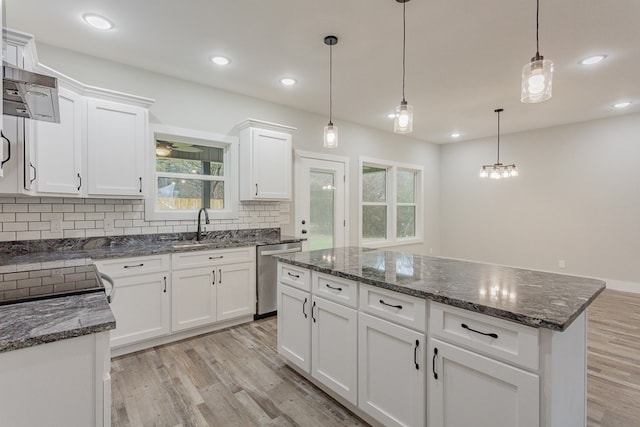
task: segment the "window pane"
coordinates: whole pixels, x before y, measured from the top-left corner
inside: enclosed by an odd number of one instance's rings
[[[385,240],[387,237],[387,206],[363,206],[362,209],[363,216],[362,221],[362,227],[363,239],[378,240]]]
[[[399,170],[397,173],[397,202],[402,203],[415,203],[415,185],[416,173],[411,171],[405,171]]]
[[[156,209],[161,210],[196,210],[204,207],[208,209],[217,210],[224,209],[224,182],[220,181],[206,181],[191,179],[181,179],[158,177],[157,190],[157,204]]]
[[[398,206],[397,209],[397,238],[410,237],[415,237],[415,206]]]
[[[335,189],[333,173],[314,171],[310,171],[310,223],[309,246],[310,250],[333,248],[334,226],[334,197]]]
[[[363,166],[362,175],[362,180],[363,202],[386,202],[386,169],[377,168],[373,167]]]
[[[224,148],[210,147],[176,142],[156,141],[156,171],[161,172],[222,176],[224,175]]]

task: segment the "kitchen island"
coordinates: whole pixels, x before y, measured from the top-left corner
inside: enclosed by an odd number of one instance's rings
[[[279,257],[278,280],[278,351],[292,367],[371,423],[380,425],[479,426],[585,426],[586,419],[586,308],[605,288],[604,282],[592,279],[403,253],[351,247],[301,253]]]

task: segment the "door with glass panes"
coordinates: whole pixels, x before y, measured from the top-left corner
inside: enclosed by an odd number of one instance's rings
[[[324,249],[345,246],[347,238],[346,191],[346,161],[337,159],[317,158],[310,155],[297,155],[295,166],[296,173],[295,192],[295,230],[296,236],[306,238],[308,245],[306,249],[311,250]]]

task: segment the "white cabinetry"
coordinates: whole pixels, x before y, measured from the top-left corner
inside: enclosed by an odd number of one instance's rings
[[[359,348],[358,373],[359,381],[359,408],[387,426],[423,426],[425,422],[426,365],[425,360],[426,344],[424,316],[426,303],[421,299],[360,284],[360,304],[358,344]],[[400,324],[410,324],[415,330],[410,329]],[[415,322],[416,317],[423,322]],[[366,314],[375,312],[376,316]]]
[[[429,342],[429,354],[433,356],[433,369],[430,375],[429,388],[429,427],[484,426],[490,427],[497,426],[539,427],[539,381],[538,376],[478,354],[432,338]]]
[[[170,332],[170,298],[171,292],[170,259],[169,255],[152,256],[95,261],[99,271],[112,277],[116,286],[111,304],[111,308],[116,320],[116,329],[111,331],[111,348],[117,348],[161,336],[166,335]]]
[[[357,311],[349,306],[357,305],[357,283],[343,280],[287,265],[278,264],[278,348],[281,355],[322,384],[352,404],[357,405]],[[336,295],[328,297],[340,304],[311,293],[310,277],[313,282],[314,293],[325,288]],[[337,296],[342,293],[348,298]]]
[[[143,187],[142,183],[144,172],[144,147],[147,130],[147,110],[141,107],[97,99],[89,98],[87,102],[87,145],[88,195],[92,196],[117,195],[142,197]]]
[[[111,392],[109,338],[108,332],[101,332],[6,352],[0,354],[0,425],[5,426],[20,427],[43,426],[86,426],[107,427],[111,425]]]
[[[32,140],[34,157],[33,162],[37,170],[37,178],[34,183],[36,193],[51,193],[80,196],[82,192],[83,181],[82,170],[83,141],[82,137],[84,101],[82,96],[70,90],[59,87],[59,108],[61,120],[59,124],[41,121],[33,121],[33,136]]]
[[[540,378],[538,374],[539,330],[511,322],[432,302],[429,320],[430,333],[428,358],[431,366],[428,383],[429,423],[431,427],[457,426],[462,425],[531,427],[540,425],[540,407],[539,400]]]
[[[259,200],[291,200],[292,148],[292,138],[291,133],[295,128],[250,119],[240,125],[240,200],[244,201]]]
[[[255,247],[244,248],[178,253],[172,255],[172,318],[172,332],[180,331],[238,317],[254,314],[255,310]]]

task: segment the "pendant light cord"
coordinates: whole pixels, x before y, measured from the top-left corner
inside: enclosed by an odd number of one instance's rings
[[[329,80],[330,86],[330,117],[329,124],[332,124],[332,50],[333,46],[331,43],[330,48],[330,76]]]
[[[497,157],[497,164],[500,164],[500,160],[499,156],[500,152],[500,111],[497,111]]]
[[[406,46],[406,2],[404,2],[403,5],[403,58],[402,63],[403,73],[402,82],[402,86],[403,104],[405,101],[405,68]]]
[[[537,0],[536,15],[536,57],[539,56],[539,0]]]

